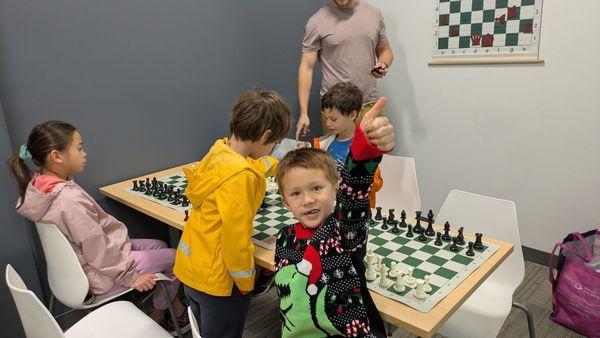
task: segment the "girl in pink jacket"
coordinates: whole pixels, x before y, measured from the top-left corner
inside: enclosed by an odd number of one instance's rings
[[[131,287],[141,292],[153,289],[156,283],[154,273],[161,272],[174,279],[172,272],[176,250],[168,247],[163,241],[150,239],[130,239],[125,225],[102,209],[94,199],[72,180],[72,174],[82,172],[86,163],[86,153],[82,146],[81,136],[75,127],[67,123],[58,121],[49,121],[34,127],[30,134],[26,145],[22,145],[19,153],[9,158],[9,164],[19,186],[20,194],[17,210],[19,214],[34,222],[49,223],[56,225],[69,241],[75,252],[89,281],[90,292],[98,298],[103,298],[120,292]],[[172,332],[173,322],[163,318],[167,305],[162,293],[155,292],[153,298],[154,308],[150,316]],[[187,326],[187,317],[184,313],[184,307],[176,296],[180,282],[176,279],[167,285],[181,328]],[[41,169],[32,175],[24,160],[31,160]]]

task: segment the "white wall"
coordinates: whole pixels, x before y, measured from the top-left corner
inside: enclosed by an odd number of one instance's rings
[[[415,157],[423,208],[439,209],[450,189],[458,189],[515,201],[523,245],[548,252],[553,244],[570,231],[581,231],[600,226],[600,91],[600,43],[597,34],[600,30],[600,0],[559,1],[546,0],[543,9],[540,55],[546,61],[544,65],[427,66],[432,54],[433,8],[435,0],[370,0],[384,12],[388,33],[395,55],[395,60],[388,77],[379,83],[380,94],[391,98],[388,113],[396,124],[397,140],[396,154]]]

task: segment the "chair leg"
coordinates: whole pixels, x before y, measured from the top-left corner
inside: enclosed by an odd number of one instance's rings
[[[527,319],[528,326],[529,332],[529,337],[531,338],[535,338],[535,330],[533,322],[533,317],[531,313],[526,307],[525,305],[518,303],[512,303],[512,306],[521,310],[525,312]]]
[[[393,332],[395,329],[395,327],[391,324],[387,322],[384,324],[386,325],[387,335],[388,337],[392,337],[393,333]]]
[[[177,334],[179,338],[183,338],[183,336],[180,328],[178,323],[178,319],[173,308],[168,292],[163,282],[159,281],[158,283],[160,286],[166,300],[167,306],[175,327]]]
[[[50,313],[53,314],[53,311],[55,302],[55,298],[52,292],[50,295],[50,296],[48,308]]]

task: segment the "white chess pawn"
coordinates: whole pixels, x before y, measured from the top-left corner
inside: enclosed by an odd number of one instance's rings
[[[430,284],[430,277],[431,276],[428,275],[424,276],[424,292],[426,293],[430,293],[432,290],[432,288]]]
[[[387,277],[387,273],[389,270],[389,269],[384,263],[381,267],[380,274],[379,286],[383,288],[385,288],[389,287],[389,283],[386,277]]]
[[[377,278],[377,274],[375,270],[374,264],[372,262],[367,264],[367,269],[365,274],[365,278],[369,281],[373,281]]]
[[[381,273],[382,263],[382,258],[381,256],[377,256],[377,265],[375,270],[379,273]]]
[[[372,250],[368,248],[366,256],[366,261],[367,265],[372,265],[374,262],[374,258],[375,258]]]
[[[397,269],[397,264],[396,262],[392,262],[390,268],[389,276],[393,278],[396,278],[398,274]]]
[[[414,269],[411,267],[409,267],[407,271],[407,275],[405,279],[406,284],[411,287],[414,287],[415,283],[415,278],[413,277],[413,273]]]
[[[394,290],[397,292],[401,293],[405,291],[404,279],[403,272],[399,271],[396,278],[396,282],[394,285]]]
[[[416,282],[416,286],[417,285],[415,290],[414,295],[416,298],[421,299],[425,298],[427,295],[424,290],[424,281],[420,279],[419,278]]]

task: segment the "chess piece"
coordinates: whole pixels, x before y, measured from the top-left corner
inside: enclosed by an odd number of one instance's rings
[[[450,229],[450,225],[449,222],[445,222],[444,227],[444,233],[442,237],[442,240],[446,241],[450,241],[451,239],[451,237],[449,233]]]
[[[389,275],[390,277],[394,278],[396,277],[398,272],[397,269],[397,263],[393,261],[390,266],[390,270]]]
[[[388,221],[386,217],[383,217],[381,229],[383,230],[387,230],[389,229],[388,225]]]
[[[425,276],[424,277],[424,292],[426,293],[430,293],[432,290],[430,283],[430,277],[431,276],[427,275]]]
[[[434,221],[434,214],[431,208],[428,212],[427,216],[428,222],[429,223],[433,223]]]
[[[416,288],[414,294],[415,297],[419,299],[424,299],[427,295],[424,290],[424,282],[422,279],[418,279],[416,282]]]
[[[392,232],[395,233],[399,233],[400,231],[398,227],[398,222],[396,221],[393,225]]]
[[[176,193],[175,196],[174,201],[171,203],[176,206],[180,204],[181,204],[181,197],[180,195]]]
[[[186,207],[189,206],[189,201],[185,195],[183,195],[182,207]]]
[[[421,216],[421,211],[416,211],[416,216],[415,218],[416,222],[413,228],[413,232],[419,234],[424,231],[423,230],[423,229],[421,225],[420,226]]]
[[[145,185],[148,189],[149,188],[151,187],[151,183],[149,178],[147,177],[145,181]]]
[[[452,244],[450,248],[450,250],[456,252],[460,250],[460,249],[457,245],[457,241],[456,237],[452,237]]]
[[[402,210],[401,214],[400,218],[401,216],[401,221],[399,225],[402,229],[403,228],[407,227],[406,218],[406,214],[405,210]]]
[[[143,180],[139,180],[139,192],[140,192],[144,193],[146,190],[144,183],[144,181]]]
[[[428,223],[427,229],[425,231],[425,235],[430,236],[435,236],[435,230],[433,228],[433,223]]]
[[[441,239],[441,233],[439,232],[437,232],[436,239],[434,243],[434,245],[438,246],[442,246],[443,244],[442,240]]]
[[[189,211],[187,210],[185,210],[184,213],[185,214],[184,221],[187,222],[189,218]]]
[[[369,210],[369,224],[372,225],[376,223],[376,222],[372,214],[371,210]]]
[[[367,269],[365,274],[365,278],[369,281],[373,281],[377,278],[377,274],[375,270],[374,262],[375,258],[373,253],[371,249],[370,248],[367,252],[366,258],[367,264]]]
[[[132,190],[135,191],[139,191],[139,189],[137,180],[133,180],[133,186]]]
[[[408,224],[408,230],[406,234],[406,237],[410,238],[414,237],[414,235],[412,231],[412,225]]]
[[[414,268],[410,267],[407,270],[407,274],[405,278],[405,282],[407,286],[413,287],[416,281],[414,277],[413,276]]]
[[[388,220],[388,224],[393,224],[397,223],[397,220],[396,222],[394,213],[395,209],[389,209]]]
[[[376,207],[377,212],[376,213],[375,220],[382,220],[382,215],[381,213],[382,207]]]
[[[421,232],[417,239],[420,241],[424,242],[427,241],[427,237],[425,236],[424,232]]]
[[[405,291],[404,278],[403,273],[401,272],[399,272],[396,277],[396,282],[394,285],[394,290],[397,292],[401,293]]]
[[[474,256],[474,250],[473,252],[474,243],[471,241],[469,241],[468,244],[468,249],[466,253],[466,255],[471,257]]]
[[[167,200],[169,202],[173,202],[174,200],[174,193],[170,192],[168,195]]]
[[[483,250],[484,248],[482,241],[482,238],[483,234],[481,233],[477,233],[475,234],[476,238],[473,248],[477,250]]]
[[[375,269],[376,272],[381,273],[382,263],[382,258],[381,256],[377,256],[377,265]]]
[[[379,283],[378,283],[380,287],[385,288],[389,287],[390,282],[387,279],[387,274],[389,270],[389,269],[384,263],[381,267],[381,271]]]
[[[147,186],[147,188],[144,194],[148,196],[154,195],[153,194],[153,192],[151,187],[149,186]]]
[[[456,238],[457,238],[457,244],[463,246],[461,245],[465,245],[464,234],[463,235],[464,228],[462,227],[461,226],[458,230],[458,234]]]

